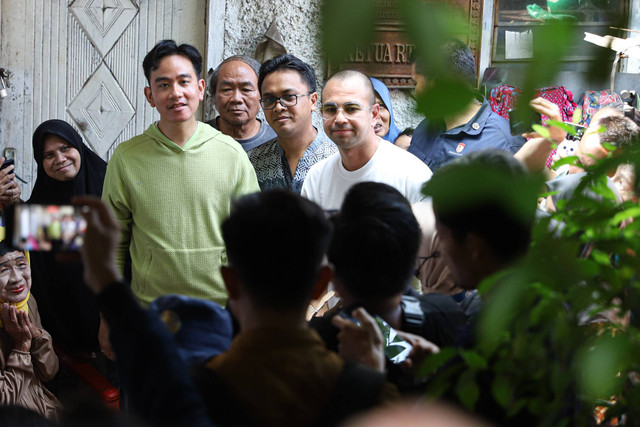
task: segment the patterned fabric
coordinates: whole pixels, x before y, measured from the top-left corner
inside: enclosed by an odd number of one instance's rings
[[[562,121],[571,122],[577,105],[574,101],[572,92],[567,89],[563,86],[552,86],[538,89],[534,97],[541,97],[552,102],[560,107],[560,112],[562,117]],[[507,85],[499,85],[491,91],[489,102],[493,111],[500,115],[508,120],[508,111],[514,107],[518,97],[522,90],[518,87]],[[556,151],[555,148],[551,153],[546,162],[546,166],[550,167],[553,161],[552,158]],[[542,122],[547,123],[550,119],[542,114]]]
[[[337,146],[327,138],[323,131],[319,129],[316,137],[297,164],[294,176],[292,176],[288,161],[281,146],[275,138],[251,150],[247,153],[256,173],[259,185],[261,190],[281,188],[289,189],[300,195],[303,183],[309,170],[313,165],[337,152]]]
[[[602,106],[615,102],[622,102],[621,98],[617,93],[607,89],[608,90],[596,91],[586,91],[581,98],[579,105],[581,105],[582,111],[582,118],[581,123],[585,126],[589,126],[593,114]]]

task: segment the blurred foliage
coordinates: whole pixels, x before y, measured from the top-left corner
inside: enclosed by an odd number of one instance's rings
[[[640,154],[631,153],[599,161],[587,171],[587,177],[572,200],[558,203],[557,212],[536,222],[530,252],[517,266],[485,280],[480,287],[485,305],[478,323],[478,341],[474,348],[465,350],[447,349],[428,359],[422,369],[423,374],[437,373],[429,388],[429,395],[435,397],[453,393],[462,404],[478,412],[489,402],[501,408],[513,425],[562,426],[595,424],[594,409],[599,405],[607,407],[605,418],[620,417],[629,425],[640,425],[640,332],[638,328],[640,309],[640,207],[634,202],[618,203],[607,185],[606,172],[625,161],[640,166]],[[418,110],[429,118],[443,118],[464,110],[474,95],[464,83],[457,81],[443,65],[439,47],[452,36],[465,40],[470,32],[458,13],[416,0],[399,0],[402,19],[416,48],[415,55],[418,63],[425,64],[440,77],[431,80],[428,89],[417,96]],[[375,13],[373,0],[325,0],[322,21],[324,47],[329,60],[340,61],[358,44],[365,43],[372,35]],[[536,32],[533,46],[534,56],[524,74],[521,99],[530,100],[538,87],[547,86],[558,71],[562,58],[570,54],[571,42],[582,37],[582,31],[573,21],[560,20],[546,23]],[[495,180],[490,170],[482,170],[464,178],[451,195],[451,206],[455,207],[456,198],[485,197]],[[611,72],[611,54],[608,48],[594,50],[600,57],[591,63],[587,78],[589,82],[600,81]],[[513,182],[511,195],[517,209],[525,210],[528,203],[520,183]],[[572,157],[562,162],[574,163],[578,158]],[[623,16],[621,28],[628,24]],[[589,196],[580,192],[587,188]]]

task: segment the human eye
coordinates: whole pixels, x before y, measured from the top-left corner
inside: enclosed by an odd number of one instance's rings
[[[46,159],[51,159],[53,158],[53,154],[54,153],[48,152],[44,154],[43,158]]]
[[[337,111],[337,107],[336,105],[326,104],[324,105],[323,105],[321,109],[323,114],[330,115],[335,115]]]
[[[261,101],[263,108],[267,108],[267,109],[271,108],[275,105],[277,98],[273,97],[269,97],[265,98],[262,98]]]
[[[356,114],[362,110],[362,109],[359,105],[355,104],[349,104],[344,106],[344,111],[348,114]]]
[[[292,103],[296,101],[297,97],[297,95],[293,94],[286,94],[281,97],[281,99],[286,103]]]
[[[60,150],[61,152],[65,152],[68,151],[70,147],[67,145],[65,145],[61,147]]]

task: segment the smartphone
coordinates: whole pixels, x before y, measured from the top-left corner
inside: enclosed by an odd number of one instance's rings
[[[412,345],[398,335],[397,331],[381,318],[375,315],[375,319],[382,333],[384,341],[383,343],[385,355],[389,361],[395,364],[402,363],[409,355],[412,349]]]
[[[587,127],[577,124],[569,122],[564,122],[564,124],[566,124],[570,126],[574,129],[575,133],[575,135],[570,134],[572,133],[567,133],[566,138],[567,140],[571,140],[578,141],[581,139],[585,132],[587,128]]]
[[[14,164],[15,162],[16,150],[15,148],[8,147],[4,149],[3,156],[5,160],[0,168],[0,170],[4,169],[9,166]]]
[[[523,133],[532,132],[532,124],[541,124],[541,114],[532,110],[528,105],[524,108],[517,107],[508,111],[509,117],[510,129],[512,135],[522,135]]]
[[[7,229],[7,238],[16,249],[34,251],[77,251],[82,247],[87,224],[82,214],[82,207],[67,205],[49,205],[23,204],[14,206],[7,211],[6,225]]]
[[[383,345],[385,356],[391,363],[398,364],[402,363],[409,355],[412,349],[412,345],[398,335],[397,331],[378,315],[374,317],[383,336]],[[360,322],[349,314],[342,311],[338,314],[360,326]]]

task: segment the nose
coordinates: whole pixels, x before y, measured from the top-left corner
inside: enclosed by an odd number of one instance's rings
[[[57,151],[55,154],[55,161],[58,163],[64,162],[65,161],[65,157],[63,153],[61,151]]]
[[[281,111],[287,108],[284,104],[282,100],[283,99],[277,99],[276,102],[274,109]]]
[[[236,102],[241,102],[241,91],[238,89],[234,90],[233,89],[230,100]]]
[[[172,96],[178,98],[182,96],[182,88],[180,84],[178,83],[176,83],[172,85],[171,97]]]
[[[8,282],[11,283],[16,283],[20,281],[22,279],[21,278],[17,272],[17,267],[15,266],[11,266],[10,269],[9,277]]]
[[[338,108],[337,112],[336,113],[335,119],[334,119],[336,123],[344,123],[348,122],[347,117],[342,108]]]

